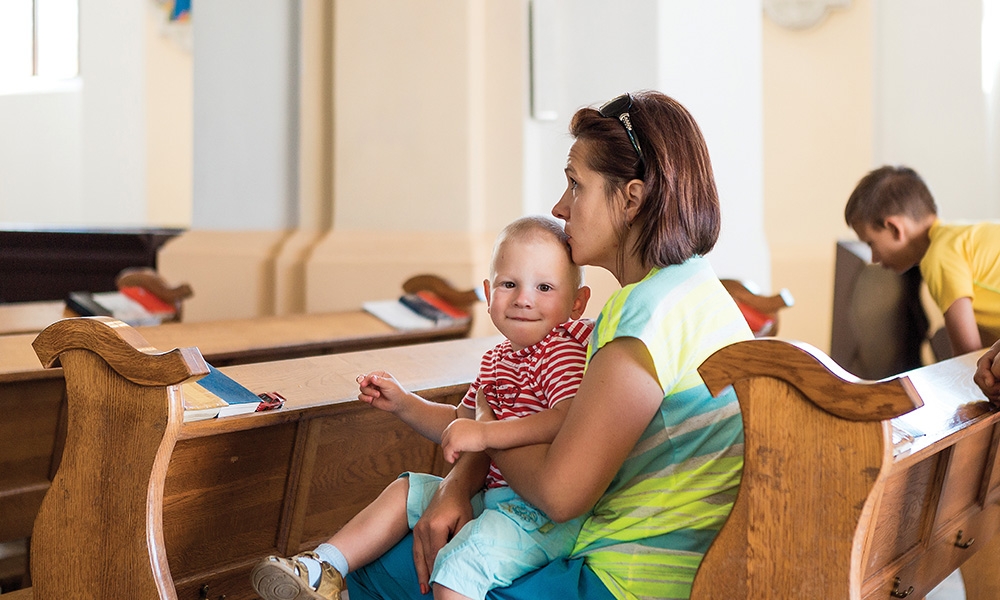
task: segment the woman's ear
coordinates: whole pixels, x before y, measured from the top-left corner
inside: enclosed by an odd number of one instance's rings
[[[642,204],[644,197],[644,182],[638,179],[631,179],[624,188],[625,212],[626,221],[630,226],[636,217]]]

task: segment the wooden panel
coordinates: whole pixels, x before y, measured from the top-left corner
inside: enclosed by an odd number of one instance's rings
[[[166,548],[172,576],[181,579],[196,572],[268,554],[276,549],[286,483],[290,467],[296,426],[290,423],[239,432],[179,441],[175,449],[165,481],[164,522]]]
[[[946,479],[943,486],[936,528],[946,527],[951,520],[961,515],[978,504],[981,496],[987,460],[990,456],[990,449],[992,441],[992,428],[981,430],[974,435],[965,438],[957,442],[952,448]]]
[[[892,474],[887,480],[882,496],[866,565],[865,573],[873,573],[887,565],[918,545],[926,535],[937,500],[935,483],[938,477],[940,462],[936,455],[900,472]]]
[[[315,463],[310,479],[300,484],[309,485],[300,550],[325,540],[374,499],[401,473],[407,471],[430,472],[434,470],[438,446],[422,437],[392,415],[358,403],[355,407],[334,417],[322,418],[316,433],[320,438],[317,445]]]
[[[0,473],[0,489],[23,482],[48,479],[57,431],[60,410],[65,383],[61,380],[46,380],[10,383],[0,387]]]
[[[39,300],[63,300],[71,290],[112,291],[116,289],[115,278],[120,271],[127,267],[137,266],[156,267],[158,249],[168,240],[180,233],[180,229],[151,228],[147,229],[96,229],[88,230],[28,229],[0,231],[0,302],[19,302]]]

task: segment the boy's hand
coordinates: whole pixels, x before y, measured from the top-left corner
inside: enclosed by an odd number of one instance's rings
[[[451,422],[443,432],[441,443],[445,460],[454,464],[461,452],[476,452],[487,449],[486,430],[483,424],[471,419],[463,419],[459,418]]]
[[[407,392],[395,379],[391,374],[383,371],[373,371],[369,373],[360,375],[356,378],[360,391],[358,399],[376,408],[392,413],[398,412],[407,396]]]
[[[1000,341],[997,341],[977,362],[977,370],[974,376],[974,380],[993,405],[1000,405]]]

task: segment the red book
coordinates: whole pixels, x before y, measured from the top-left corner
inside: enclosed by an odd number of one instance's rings
[[[755,309],[744,303],[737,300],[736,303],[754,334],[755,337],[768,336],[774,328],[775,322],[774,318]]]
[[[454,319],[465,319],[471,317],[468,313],[449,303],[433,292],[425,290],[415,292],[417,296]]]
[[[144,288],[135,286],[121,287],[120,292],[126,296],[134,300],[144,307],[151,314],[163,317],[171,317],[177,313],[175,307],[156,296]]]

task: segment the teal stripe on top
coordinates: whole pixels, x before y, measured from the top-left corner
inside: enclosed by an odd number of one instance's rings
[[[726,345],[752,337],[743,316],[704,258],[696,257],[682,264],[653,270],[641,281],[623,288],[609,299],[597,320],[588,360],[604,345],[622,336],[640,339],[649,350],[664,396],[661,406],[580,532],[574,555],[584,555],[590,566],[618,598],[686,598],[698,563],[730,511],[742,469],[743,430],[736,399],[731,389],[714,399],[695,370],[712,352]]]

